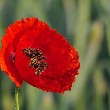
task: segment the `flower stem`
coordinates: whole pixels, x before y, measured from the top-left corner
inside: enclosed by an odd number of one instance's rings
[[[16,106],[16,110],[19,110],[19,106],[18,95],[18,89],[19,89],[16,85],[15,90],[15,98]]]

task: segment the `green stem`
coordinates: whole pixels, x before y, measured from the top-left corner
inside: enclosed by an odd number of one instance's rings
[[[19,89],[16,85],[15,90],[15,98],[16,106],[16,110],[19,110],[19,106],[18,95],[18,89]]]

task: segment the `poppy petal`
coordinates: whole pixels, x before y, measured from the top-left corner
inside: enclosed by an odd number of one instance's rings
[[[79,65],[79,60],[78,53],[62,35],[57,33],[55,30],[50,29],[48,25],[46,23],[39,21],[36,25],[35,23],[33,27],[30,31],[29,29],[25,34],[24,33],[17,47],[16,53],[16,57],[15,64],[18,71],[23,80],[32,85],[45,91],[57,92],[62,93],[67,90],[70,90],[72,86],[72,84],[75,80],[75,75],[79,74],[78,73]],[[47,67],[40,75],[36,75],[35,72],[35,68],[30,67],[29,62],[30,64],[30,58],[25,55],[22,51],[23,49],[31,47],[29,48],[33,48],[40,49],[46,58],[45,62],[47,63]],[[22,65],[19,65],[20,64]]]

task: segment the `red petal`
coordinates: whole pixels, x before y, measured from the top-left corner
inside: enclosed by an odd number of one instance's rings
[[[13,24],[8,27],[6,33],[3,38],[2,41],[2,48],[0,51],[0,65],[1,69],[5,71],[16,85],[20,87],[23,81],[23,80],[32,85],[45,91],[57,92],[62,93],[67,90],[71,90],[72,84],[75,80],[75,75],[79,74],[78,73],[79,65],[79,58],[78,53],[63,36],[58,33],[54,30],[50,29],[50,27],[45,23],[40,21],[36,18],[28,18],[25,20],[23,19],[19,21],[17,21]],[[30,68],[29,62],[30,64],[30,58],[29,58],[21,51],[25,48],[30,48],[28,47],[34,48],[42,50],[41,51],[47,59],[45,61],[47,64],[47,68],[40,75],[36,75],[35,73],[35,69],[31,67]],[[12,56],[12,52],[15,53],[15,62],[13,62]]]
[[[64,91],[69,90],[71,89],[72,83],[73,82],[75,81],[75,75],[79,74],[78,73],[79,63],[78,58],[79,60],[78,54],[77,52],[63,36],[59,34],[54,30],[51,30],[46,23],[41,22],[39,21],[38,23],[33,25],[33,27],[24,34],[23,35],[18,45],[16,53],[16,58],[15,63],[20,75],[24,81],[25,81],[33,86],[34,86],[43,90],[48,91],[63,93]],[[35,73],[35,69],[30,67],[29,65],[30,59],[24,54],[22,52],[23,49],[29,47],[39,49],[43,52],[44,56],[48,59],[46,61],[47,63],[47,67],[45,71],[40,74],[42,75],[36,75]],[[22,65],[19,65],[20,64]]]
[[[20,87],[23,81],[19,75],[18,71],[17,71],[15,66],[13,62],[12,63],[11,54],[13,52],[15,52],[16,48],[17,45],[20,39],[20,37],[22,37],[23,32],[33,24],[34,20],[37,20],[34,18],[28,18],[25,20],[23,19],[19,21],[17,21],[13,24],[9,26],[6,30],[6,34],[3,36],[2,41],[2,49],[0,51],[0,68],[7,73],[13,82],[19,87]],[[17,36],[22,35],[19,37]],[[16,40],[15,41],[15,42],[12,41]]]

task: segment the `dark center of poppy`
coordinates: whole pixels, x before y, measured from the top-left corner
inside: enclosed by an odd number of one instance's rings
[[[26,56],[30,58],[30,64],[29,62],[30,67],[31,67],[35,68],[36,72],[34,72],[38,75],[42,73],[40,72],[43,72],[46,68],[47,67],[47,63],[43,61],[46,59],[46,58],[41,51],[41,50],[34,48],[32,48],[28,47],[30,48],[25,48],[21,51],[26,54]]]

